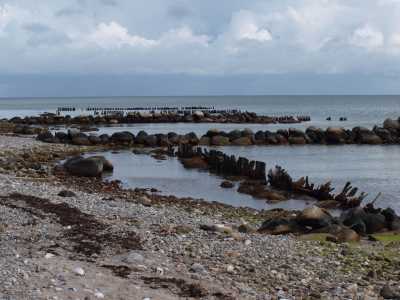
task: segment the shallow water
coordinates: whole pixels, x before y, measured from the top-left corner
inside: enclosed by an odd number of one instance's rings
[[[366,201],[371,201],[379,191],[382,195],[376,204],[383,207],[390,206],[400,213],[400,152],[397,146],[350,146],[283,146],[269,147],[265,146],[243,147],[226,147],[218,148],[226,153],[238,155],[257,160],[266,161],[268,169],[278,164],[287,169],[294,179],[308,175],[311,181],[317,183],[323,183],[330,180],[338,192],[344,185],[346,181],[350,181],[361,190],[370,194]],[[114,164],[115,170],[110,179],[120,179],[126,187],[157,188],[163,195],[173,195],[184,197],[202,198],[209,201],[217,201],[237,206],[246,206],[258,209],[266,209],[279,207],[291,209],[300,209],[307,205],[306,201],[294,200],[272,205],[267,203],[263,200],[257,200],[249,196],[237,193],[235,189],[223,189],[219,186],[222,181],[220,177],[196,170],[188,170],[183,168],[179,161],[173,158],[163,161],[158,161],[146,155],[136,155],[127,151],[117,153],[108,152],[104,155]]]

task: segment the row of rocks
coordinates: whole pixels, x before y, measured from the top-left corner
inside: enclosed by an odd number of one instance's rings
[[[289,144],[293,145],[316,144],[394,144],[400,143],[400,124],[399,120],[386,119],[382,127],[375,126],[372,130],[364,127],[355,127],[351,130],[338,127],[330,127],[325,130],[320,128],[310,127],[303,131],[295,128],[285,129],[281,129],[274,132],[268,131],[258,131],[254,133],[251,129],[239,130],[234,130],[228,133],[214,129],[207,132],[200,140],[200,144],[205,145],[223,146],[232,145],[240,146],[255,145],[284,145]]]
[[[400,144],[400,121],[388,119],[384,122],[384,127],[379,127],[375,126],[372,130],[362,127],[356,127],[351,130],[342,128],[330,127],[325,130],[320,128],[310,127],[304,132],[295,128],[277,130],[276,132],[264,131],[258,131],[255,133],[250,129],[238,130],[234,130],[229,133],[215,129],[210,130],[200,138],[193,132],[182,135],[172,132],[165,134],[149,134],[144,131],[139,132],[135,135],[128,131],[118,132],[111,135],[105,134],[86,134],[75,128],[69,129],[68,132],[58,132],[53,135],[51,132],[39,130],[38,140],[51,143],[64,143],[78,145],[105,145],[110,144],[128,146],[136,144],[152,147],[163,147],[182,144],[201,145],[224,146],[232,145],[237,146],[260,145],[286,145],[323,144],[333,145],[344,144],[368,144],[372,145],[381,144]],[[29,129],[25,127],[25,132],[33,132],[37,129]]]
[[[311,233],[315,232],[331,234],[337,237],[342,242],[355,241],[360,239],[360,236],[364,236],[387,231],[396,231],[400,230],[400,217],[390,208],[385,209],[375,208],[370,204],[364,207],[359,207],[343,212],[341,216],[335,218],[326,210],[315,206],[309,207],[296,214],[291,214],[284,218],[283,217],[268,219],[262,224],[258,231],[262,233],[275,234],[302,233]]]
[[[77,129],[70,129],[67,133],[63,132],[57,132],[54,134],[48,131],[38,134],[37,139],[44,142],[51,143],[60,143],[78,145],[109,145],[124,146],[141,145],[149,147],[166,147],[171,145],[188,144],[198,145],[199,139],[194,132],[183,135],[179,135],[173,132],[166,134],[148,134],[144,131],[140,131],[136,136],[130,132],[126,131],[113,133],[112,135],[104,134],[99,135],[95,134],[86,134]]]
[[[286,123],[290,124],[303,122],[312,120],[309,116],[282,116],[278,117],[258,115],[253,112],[230,112],[214,114],[200,111],[196,111],[192,113],[180,114],[173,112],[133,112],[125,115],[121,114],[116,114],[104,116],[80,116],[72,117],[68,115],[64,116],[49,113],[38,116],[33,116],[22,118],[17,116],[6,121],[16,124],[39,125],[54,125],[77,124],[121,124],[144,123],[228,123],[257,123],[261,124]]]

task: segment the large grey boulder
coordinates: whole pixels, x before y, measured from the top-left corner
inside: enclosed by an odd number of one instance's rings
[[[90,177],[97,177],[102,175],[103,171],[112,171],[113,167],[111,163],[102,156],[96,156],[85,158],[78,156],[67,160],[63,165],[66,171],[70,174],[75,176]]]

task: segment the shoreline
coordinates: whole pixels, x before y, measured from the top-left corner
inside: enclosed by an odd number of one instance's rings
[[[19,298],[40,299],[59,297],[118,299],[122,298],[137,299],[177,299],[183,297],[209,299],[273,299],[277,297],[307,297],[311,299],[328,298],[377,297],[382,293],[383,287],[394,289],[398,279],[399,245],[395,243],[372,242],[364,240],[357,244],[339,244],[316,240],[312,241],[292,235],[273,236],[253,232],[269,214],[291,213],[277,210],[258,212],[252,209],[235,208],[227,205],[173,197],[149,195],[142,190],[130,190],[120,189],[117,183],[105,183],[98,179],[81,178],[52,174],[51,170],[55,162],[74,153],[92,151],[97,148],[45,144],[29,138],[7,137],[2,136],[0,140],[0,152],[8,155],[17,171],[1,169],[0,184],[1,188],[0,207],[2,214],[0,236],[3,242],[0,247],[4,269],[0,274],[1,287],[0,294]],[[76,250],[88,246],[76,240],[70,240],[75,234],[84,235],[90,245],[98,247],[97,253],[89,255]],[[79,217],[76,225],[62,225],[62,216],[70,213],[71,208]],[[130,237],[136,244],[106,243],[105,237]],[[42,168],[32,171],[19,165],[32,163],[35,159],[40,161]],[[62,190],[72,191],[77,196],[66,198],[57,195]],[[91,222],[92,226],[79,227],[79,222]]]

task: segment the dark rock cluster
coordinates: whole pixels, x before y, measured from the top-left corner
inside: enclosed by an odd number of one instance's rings
[[[37,125],[68,125],[72,124],[87,125],[103,125],[122,124],[145,123],[255,123],[265,124],[280,123],[298,123],[312,120],[309,116],[284,116],[278,117],[259,115],[253,112],[224,112],[216,114],[206,112],[196,111],[192,113],[181,114],[174,112],[133,112],[126,114],[116,114],[101,116],[96,116],[92,115],[71,117],[70,115],[65,116],[48,113],[38,116],[33,116],[22,118],[18,116],[6,121],[16,124]]]

